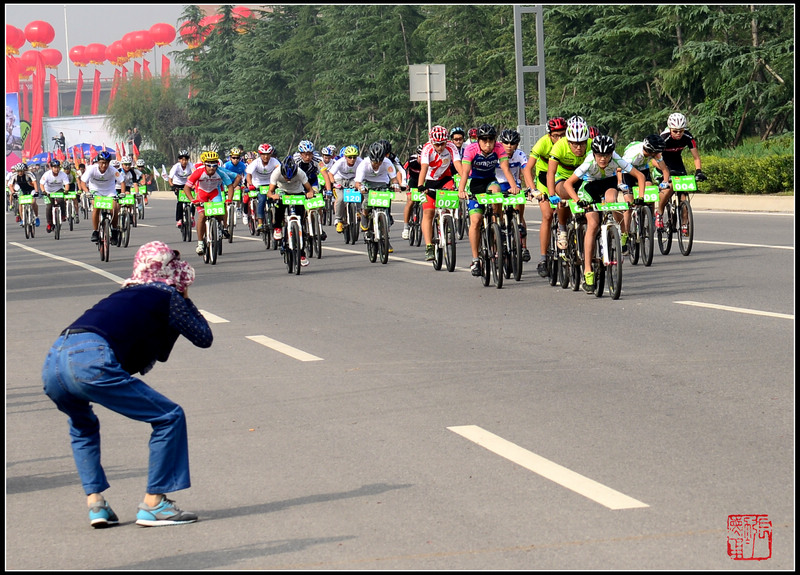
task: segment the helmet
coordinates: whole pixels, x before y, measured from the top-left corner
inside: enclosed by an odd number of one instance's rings
[[[610,154],[614,152],[615,148],[615,144],[614,140],[610,136],[604,135],[600,135],[593,139],[591,147],[592,152],[599,154]]]
[[[281,164],[281,175],[288,180],[293,178],[297,173],[298,169],[297,165],[295,161],[291,155],[287,155],[283,160]]]
[[[445,127],[438,125],[432,128],[429,133],[429,138],[431,143],[435,144],[440,143],[445,143],[448,139],[448,133]]]
[[[59,160],[55,159],[53,159],[50,163],[50,167],[61,167],[61,163]]]
[[[555,131],[566,130],[567,124],[563,117],[557,117],[550,119],[547,123],[547,127],[548,133]]]
[[[377,141],[370,145],[368,152],[368,156],[371,162],[380,162],[384,159],[386,154],[384,146],[381,141]]]
[[[336,152],[336,148],[332,145],[329,145],[325,147],[321,150],[322,155],[333,156],[334,156]]]
[[[130,156],[126,155],[121,157],[121,162],[123,164],[129,165],[132,164],[132,159]]]
[[[115,168],[119,169],[121,166],[121,165],[120,161],[116,160],[112,160],[114,161],[111,161],[111,165]],[[100,159],[98,156],[97,160],[100,161]]]
[[[424,144],[420,144],[416,149],[416,155],[422,154],[421,153],[424,146]]]
[[[109,162],[111,159],[111,154],[107,150],[103,150],[97,155],[97,159],[98,161],[102,161]]]
[[[359,153],[357,147],[352,145],[348,146],[346,146],[343,151],[343,155],[347,157],[357,157]]]
[[[470,139],[477,139],[477,129],[475,128],[471,128],[469,131],[468,135]]]
[[[264,143],[259,146],[258,150],[259,154],[271,154],[274,152],[274,148],[269,144],[268,143]]]
[[[70,162],[69,161],[65,161],[62,165],[62,168],[66,170],[68,170],[72,168],[72,166]]]
[[[493,125],[487,123],[483,123],[477,128],[476,132],[476,136],[478,139],[483,138],[488,138],[495,139],[497,135],[497,131]]]
[[[599,129],[595,126],[590,126],[588,129],[589,136],[590,138],[594,138],[600,135],[601,133]]]
[[[311,141],[307,140],[302,140],[298,146],[298,152],[314,152],[314,145]]]
[[[643,142],[643,149],[649,153],[653,154],[660,153],[664,151],[666,147],[666,143],[664,139],[658,134],[653,134],[646,136]]]
[[[229,155],[231,158],[238,157],[240,158],[242,154],[242,150],[237,147],[234,147],[229,151]]]
[[[190,154],[189,154],[188,150],[183,149],[179,151],[178,156],[179,159],[184,157],[188,159],[190,158]]]
[[[208,150],[201,154],[200,161],[203,163],[219,162],[219,156],[217,152],[212,150]]]
[[[687,125],[686,119],[684,115],[676,112],[671,114],[668,118],[667,123],[668,128],[673,129],[685,129]]]
[[[578,122],[586,123],[584,118],[578,115],[573,115],[567,120],[567,124],[569,127],[569,124],[574,123],[580,121]]]
[[[568,123],[565,135],[568,141],[575,142],[584,142],[589,138],[587,125],[582,121],[574,121]]]
[[[518,131],[510,129],[506,129],[500,134],[499,141],[504,144],[514,145],[520,143],[521,137]]]
[[[449,133],[449,136],[452,140],[452,138],[455,134],[459,134],[463,136],[466,136],[465,132],[463,128],[459,126],[452,128]]]
[[[18,163],[14,165],[13,170],[14,171],[25,171],[25,168],[23,164],[22,163]]]
[[[145,165],[145,161],[142,159],[138,159],[136,163],[136,166],[139,167],[144,167]]]

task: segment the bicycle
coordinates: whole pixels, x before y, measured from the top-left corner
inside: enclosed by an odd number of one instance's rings
[[[264,228],[262,232],[262,239],[265,245],[265,249],[270,249],[270,245],[274,251],[278,248],[278,241],[273,241],[274,224],[275,216],[275,204],[271,199],[267,198],[264,208],[264,215],[263,222]],[[260,186],[259,193],[266,196],[269,186],[265,185]]]
[[[565,254],[566,250],[562,250],[558,248],[557,240],[558,234],[558,213],[557,215],[558,204],[561,200],[559,196],[555,195],[549,197],[550,206],[552,211],[548,244],[545,253],[545,264],[548,281],[551,286],[555,286],[557,283],[561,285],[562,289],[568,289],[570,281],[570,263]]]
[[[218,221],[217,216],[225,216],[226,210],[226,206],[224,202],[205,202],[200,205],[205,215],[204,260],[206,264],[210,263],[216,266],[218,255],[222,254],[222,243],[221,223]]]
[[[456,264],[456,227],[453,212],[459,205],[458,191],[453,190],[436,190],[435,213],[432,223],[433,229],[434,251],[433,268],[438,271],[442,268],[443,259],[448,272],[454,272]]]
[[[353,188],[342,188],[343,200],[346,203],[345,216],[343,221],[345,242],[354,245],[358,238],[360,230],[359,221],[359,211],[362,200],[362,194],[357,190]]]
[[[180,230],[183,241],[192,241],[192,211],[191,209],[192,205],[191,200],[187,197],[182,189],[178,191],[178,201],[182,204],[181,217],[181,226]]]
[[[317,195],[313,197],[304,199],[304,205],[306,210],[305,229],[304,231],[309,240],[307,244],[308,252],[307,256],[310,260],[316,254],[317,259],[321,259],[322,255],[322,244],[323,240],[326,236],[322,229],[322,221],[325,216],[320,215],[320,208],[324,208],[324,198]]]
[[[35,237],[35,215],[33,211],[34,196],[31,194],[25,195],[17,194],[17,204],[22,206],[22,214],[21,221],[25,234],[26,239]]]
[[[257,229],[257,194],[253,191],[248,190],[248,199],[249,215],[247,221],[248,228],[251,236],[255,236]]]
[[[654,242],[654,223],[651,208],[648,204],[659,201],[659,186],[652,185],[645,188],[643,200],[643,204],[634,204],[631,208],[631,218],[628,243],[628,257],[632,265],[637,265],[640,257],[645,267],[652,265]],[[638,197],[638,185],[632,188],[634,197]]]
[[[569,199],[566,203],[570,210],[570,219],[567,225],[567,247],[563,250],[559,250],[562,270],[559,270],[559,278],[563,278],[561,285],[562,289],[566,289],[571,286],[573,291],[579,291],[583,277],[584,267],[584,241],[587,225],[584,209],[579,206],[575,200]],[[580,199],[587,202],[591,202],[593,198],[582,188],[577,192]],[[557,214],[554,212],[554,224],[551,228],[551,237],[557,237]],[[559,201],[553,201],[556,197],[551,195],[551,205]]]
[[[476,202],[484,206],[483,215],[481,222],[479,254],[482,282],[487,287],[492,281],[497,289],[502,288],[504,275],[502,268],[504,256],[503,252],[504,248],[500,226],[494,219],[494,204],[502,204],[504,197],[502,193],[483,193],[475,195]]]
[[[324,205],[322,211],[322,225],[332,225],[333,220],[334,204],[334,200],[333,191],[331,190],[324,189],[323,193]]]
[[[457,235],[459,240],[463,239],[465,234],[467,234],[470,226],[470,217],[468,211],[468,198],[459,199],[459,204],[455,209],[453,216],[456,227]],[[454,183],[454,187],[457,191],[459,185],[460,175],[457,174],[453,176]],[[469,195],[470,187],[470,183],[468,180],[466,187],[467,196]]]
[[[136,208],[136,214],[134,218],[133,223],[134,227],[138,226],[137,225],[137,219],[145,219],[145,199],[147,195],[147,185],[139,185],[134,188],[135,192]]]
[[[608,290],[613,300],[618,300],[621,294],[622,280],[622,264],[624,260],[622,253],[620,231],[619,225],[614,216],[614,212],[628,210],[627,202],[592,203],[587,209],[602,212],[600,225],[595,235],[595,247],[591,265],[595,278],[595,297],[599,298],[603,296],[606,278],[608,282]]]
[[[241,200],[241,190],[237,187],[234,191],[231,202],[226,204],[226,219],[228,234],[228,243],[232,243],[237,219],[237,210],[240,210]]]
[[[422,220],[422,202],[428,201],[426,192],[421,192],[416,188],[410,188],[412,204],[408,222],[409,231],[408,232],[408,240],[410,246],[420,246],[422,238],[421,222]]]
[[[669,202],[665,204],[662,218],[663,228],[657,229],[658,242],[660,250],[663,255],[669,255],[672,244],[672,235],[676,233],[681,254],[687,257],[692,250],[694,230],[693,214],[688,193],[697,191],[695,175],[672,176],[671,185],[674,192]]]
[[[115,196],[107,196],[93,195],[93,207],[100,211],[100,218],[98,230],[99,234],[98,249],[100,253],[101,261],[110,261],[110,252],[112,229],[112,223],[115,200]]]
[[[136,226],[136,221],[137,211],[135,194],[127,194],[118,196],[118,201],[120,208],[118,218],[119,234],[117,246],[128,248],[130,238],[131,228]]]
[[[63,200],[64,196],[64,191],[60,191],[56,192],[52,192],[45,194],[45,204],[52,204],[51,213],[54,239],[59,240],[61,236],[62,220],[62,215],[61,206],[59,200]]]
[[[302,266],[301,261],[304,251],[304,245],[303,226],[301,217],[296,212],[296,206],[304,204],[305,197],[304,194],[282,194],[281,199],[281,203],[286,206],[286,210],[283,227],[283,236],[281,250],[289,274],[299,275]]]
[[[514,195],[504,193],[502,208],[499,222],[504,245],[503,256],[503,270],[506,280],[513,275],[515,281],[520,281],[523,267],[519,212],[516,206],[526,203],[526,195],[523,190]]]
[[[366,244],[369,261],[373,263],[377,261],[379,255],[382,264],[386,264],[388,260],[389,248],[389,213],[393,192],[384,190],[365,190],[367,194],[367,206],[371,208],[371,216],[368,221],[369,228],[364,234],[364,240]]]
[[[90,203],[91,199],[88,193],[84,192],[80,192],[80,210],[81,216],[84,220],[88,220],[91,214],[91,205]]]
[[[64,193],[64,198],[66,202],[66,218],[69,226],[69,230],[73,231],[77,218],[77,212],[75,206],[75,201],[77,197],[77,193],[74,191]]]

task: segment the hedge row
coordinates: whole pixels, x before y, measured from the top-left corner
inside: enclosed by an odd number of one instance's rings
[[[701,156],[703,171],[708,177],[708,181],[698,183],[698,193],[761,194],[794,193],[794,156],[790,154],[777,154],[754,157],[725,158],[703,154]],[[694,174],[694,162],[687,153],[683,160],[688,174]]]

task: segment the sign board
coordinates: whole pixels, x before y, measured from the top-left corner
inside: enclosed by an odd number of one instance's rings
[[[438,101],[446,100],[445,64],[421,64],[419,65],[409,65],[410,93],[410,101],[425,101],[429,100]]]

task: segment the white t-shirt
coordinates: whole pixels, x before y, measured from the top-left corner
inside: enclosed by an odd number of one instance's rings
[[[394,165],[387,157],[380,163],[377,171],[373,170],[371,161],[367,159],[361,162],[358,167],[354,181],[360,183],[367,183],[375,185],[385,186],[389,184],[390,180],[396,176],[396,171]]]
[[[308,178],[306,173],[302,169],[298,168],[297,173],[290,182],[286,180],[281,173],[280,169],[274,170],[270,177],[270,185],[274,184],[280,190],[287,194],[301,194],[306,192],[304,184],[308,182]]]
[[[40,180],[40,185],[43,191],[49,193],[67,189],[69,185],[69,178],[61,169],[56,176],[51,170],[49,170],[43,174]]]
[[[529,157],[518,148],[514,152],[509,158],[508,166],[515,180],[515,183],[519,186],[521,183],[520,176],[520,172],[527,164]],[[495,171],[495,179],[500,183],[507,183],[507,179],[502,169],[498,166]]]
[[[185,186],[187,180],[193,171],[188,161],[185,168],[182,166],[180,162],[177,162],[171,169],[168,176],[168,180],[172,182],[172,185],[179,186]]]
[[[280,171],[280,163],[275,157],[271,157],[265,166],[260,157],[259,157],[246,166],[246,173],[250,174],[253,186],[257,189],[263,185],[269,185],[271,182],[271,176],[276,170]]]
[[[336,160],[330,169],[330,174],[335,179],[350,180],[354,179],[358,168],[363,160],[361,157],[356,157],[352,167],[347,164],[345,156]]]
[[[112,196],[116,195],[117,182],[122,182],[122,177],[119,171],[109,164],[105,172],[101,172],[97,164],[88,165],[85,172],[81,177],[82,181],[87,184],[90,191],[95,194],[105,196]]]

